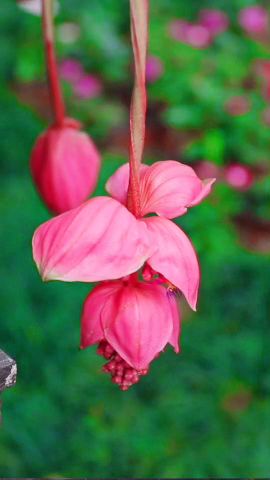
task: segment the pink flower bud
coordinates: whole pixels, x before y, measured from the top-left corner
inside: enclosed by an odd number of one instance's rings
[[[148,82],[152,83],[159,79],[163,73],[164,69],[162,61],[157,57],[153,56],[149,56],[147,60],[146,67],[146,78]]]
[[[226,168],[224,173],[226,182],[236,189],[241,190],[247,190],[251,187],[254,182],[254,177],[253,173],[249,167],[245,165],[237,164],[236,163],[230,165]]]
[[[229,22],[228,18],[226,14],[220,10],[214,9],[203,9],[205,10],[201,10],[199,17],[199,21],[201,25],[205,27],[210,32],[212,36],[215,36],[227,30],[229,23]]]
[[[34,182],[39,193],[45,203],[50,210],[56,214],[64,212],[80,205],[95,190],[100,168],[100,155],[91,139],[86,133],[79,131],[79,123],[71,119],[66,119],[64,126],[52,126],[39,136],[32,151],[30,167]]]
[[[266,32],[268,25],[268,18],[267,11],[262,7],[258,5],[254,5],[241,10],[239,16],[239,22],[243,29],[248,33],[253,34],[257,34]]]

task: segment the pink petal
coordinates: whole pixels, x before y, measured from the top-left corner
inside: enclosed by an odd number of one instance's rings
[[[142,209],[142,215],[155,212],[159,215],[169,218],[174,218],[186,213],[188,207],[200,202],[209,192],[214,179],[210,179],[206,184],[200,180],[192,168],[175,161],[168,160],[155,163],[143,172],[141,183]]]
[[[197,196],[192,201],[188,206],[190,207],[198,205],[206,196],[208,196],[211,191],[211,188],[214,183],[215,183],[216,179],[214,178],[210,178],[200,181],[202,182],[202,186],[201,190]]]
[[[127,194],[129,182],[129,164],[127,163],[117,169],[115,173],[109,178],[105,186],[107,192],[114,198],[125,205],[127,200]]]
[[[116,282],[109,282],[96,286],[88,296],[85,301],[83,307],[81,322],[81,348],[85,348],[98,342],[104,338],[103,330],[101,324],[101,313],[107,300],[109,296],[117,292],[122,285],[122,283]]]
[[[141,187],[141,200],[142,216],[149,213],[153,213],[170,218],[174,218],[186,213],[187,207],[195,205],[199,203],[210,193],[211,187],[215,179],[200,180],[193,169],[176,161],[163,161],[157,162],[150,166],[145,165],[141,165],[140,169]],[[129,164],[124,164],[111,176],[106,185],[106,189],[111,196],[126,205],[129,177]]]
[[[37,229],[33,238],[33,256],[43,280],[54,280],[92,282],[110,279],[115,279],[129,274],[139,269],[152,252],[153,248],[149,246],[149,236],[146,226],[139,222],[125,207],[115,200],[107,197],[96,197],[76,208],[46,222]]]
[[[105,187],[107,192],[114,198],[125,205],[126,205],[127,201],[127,196],[129,181],[129,164],[127,163],[117,169],[115,173],[111,176],[107,182]],[[142,179],[144,173],[150,166],[144,165],[140,165],[140,175]]]
[[[147,225],[149,230],[152,234],[153,242],[156,246],[157,250],[148,260],[148,264],[157,272],[161,274],[170,282],[178,288],[185,296],[191,307],[195,310],[197,301],[198,292],[200,277],[199,267],[197,257],[193,247],[190,241],[183,231],[171,221],[164,218],[154,217],[150,217],[141,221]]]
[[[104,330],[104,334],[106,339],[109,343],[127,363],[137,370],[147,368],[150,362],[160,353],[171,338],[173,324],[170,304],[169,304],[165,288],[161,286],[140,283],[135,286],[127,285],[122,288],[121,294],[113,297],[106,304],[101,313],[101,319]]]

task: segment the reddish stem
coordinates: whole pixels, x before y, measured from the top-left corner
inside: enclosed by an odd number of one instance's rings
[[[63,125],[64,120],[65,116],[65,107],[62,95],[58,72],[57,68],[57,64],[54,46],[53,21],[53,0],[42,0],[42,16],[43,34],[46,57],[49,88],[52,108],[54,113],[55,121],[56,125]]]
[[[131,31],[132,45],[134,57],[134,69],[135,73],[134,86],[131,103],[130,114],[130,156],[129,160],[130,168],[130,175],[128,193],[128,209],[137,217],[141,215],[140,194],[140,164],[141,164],[145,135],[145,125],[147,101],[145,82],[145,77],[146,57],[148,38],[148,0],[130,0],[131,24]]]

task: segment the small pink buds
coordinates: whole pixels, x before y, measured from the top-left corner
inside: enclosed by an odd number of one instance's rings
[[[65,119],[63,126],[54,125],[50,127],[38,137],[31,156],[31,170],[34,182],[41,197],[49,209],[53,212],[57,214],[61,213],[78,206],[93,192],[96,186],[100,168],[100,155],[90,137],[86,133],[79,131],[79,123],[72,119]]]

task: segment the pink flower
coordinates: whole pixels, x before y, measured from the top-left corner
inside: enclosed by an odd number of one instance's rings
[[[268,27],[268,15],[266,10],[262,7],[258,5],[247,7],[241,10],[239,16],[239,22],[243,29],[248,33],[253,34],[257,34],[266,32]]]
[[[230,165],[226,168],[224,173],[225,179],[227,183],[236,189],[245,191],[251,187],[254,182],[254,174],[248,166],[235,163]]]
[[[125,207],[129,170],[127,165],[122,166],[110,179],[107,184],[107,189],[114,198],[98,197],[88,201],[78,208],[50,220],[38,228],[33,239],[33,252],[35,261],[44,280],[54,280],[91,282],[116,279],[123,277],[139,270],[146,261],[151,268],[176,287],[183,292],[192,308],[196,308],[199,283],[199,269],[196,254],[190,241],[183,231],[168,219],[184,214],[188,208],[199,203],[210,191],[213,179],[201,182],[191,168],[174,161],[156,162],[150,167],[144,166],[141,171],[141,215],[138,219]],[[160,217],[141,218],[151,212],[159,213]]]
[[[192,24],[185,21],[180,20],[176,20],[171,23],[169,27],[170,35],[175,39],[190,45],[196,48],[206,48],[211,42],[211,36],[209,30],[204,26],[200,24]]]
[[[197,174],[200,178],[205,179],[203,178],[215,177],[215,178],[219,177],[220,173],[220,168],[215,164],[211,162],[205,160],[197,163],[194,167]]]
[[[173,38],[178,41],[185,42],[186,40],[186,34],[188,29],[190,25],[189,23],[183,20],[178,19],[172,21],[169,26],[169,32],[172,38]]]
[[[175,292],[182,291],[193,310],[196,306],[200,278],[198,261],[192,244],[183,231],[169,219],[186,213],[187,208],[197,204],[209,193],[214,179],[202,182],[191,168],[174,161],[158,162],[149,167],[141,164],[144,144],[147,98],[145,86],[145,72],[148,30],[148,0],[135,0],[130,2],[131,20],[131,36],[134,55],[134,74],[135,78],[130,111],[130,151],[129,164],[119,168],[107,183],[107,189],[112,197],[97,197],[41,225],[36,231],[33,238],[33,256],[43,280],[81,281],[86,282],[107,281],[94,289],[86,301],[83,312],[82,325],[82,348],[99,341],[98,352],[110,362],[103,368],[112,375],[113,381],[125,390],[138,381],[140,376],[147,373],[149,364],[170,342],[178,352],[178,341],[180,326]],[[160,216],[144,217],[150,213],[155,213]],[[145,281],[139,281],[140,274]]]
[[[200,11],[199,19],[199,23],[203,26],[209,31],[212,36],[215,36],[227,30],[229,23],[228,17],[227,16],[223,11],[215,9],[204,9]]]
[[[249,99],[242,95],[238,95],[240,96],[235,96],[230,98],[225,104],[225,108],[226,112],[232,116],[240,116],[246,114],[250,109],[250,104]]]
[[[76,81],[73,88],[74,92],[79,98],[84,99],[88,99],[96,97],[100,95],[102,91],[102,84],[100,80],[96,77],[94,75],[86,74],[88,75],[85,74]]]
[[[100,168],[100,156],[94,144],[91,139],[86,133],[79,131],[79,123],[71,119],[66,119],[63,126],[54,125],[50,127],[43,133],[38,138],[32,152],[30,166],[33,179],[37,189],[48,208],[53,212],[57,214],[78,206],[93,192],[96,186]]]
[[[59,72],[62,79],[73,84],[74,83],[79,81],[82,76],[83,78],[84,72],[83,68],[81,64],[78,60],[72,59],[67,58],[62,61],[59,67]]]
[[[202,25],[198,24],[194,24],[189,26],[186,31],[186,43],[187,43],[194,47],[199,48],[205,48],[209,46],[211,42],[211,36],[209,30]]]
[[[175,298],[168,294],[165,288],[160,285],[137,281],[136,275],[113,282],[105,282],[95,287],[84,303],[82,318],[81,348],[85,348],[99,342],[98,352],[110,361],[105,365],[104,370],[112,375],[113,382],[119,384],[123,390],[128,389],[133,384],[139,382],[139,376],[146,373],[150,363],[165,347],[168,342],[179,352],[179,343],[180,323],[179,314]]]
[[[161,77],[164,71],[164,67],[162,61],[157,57],[153,56],[149,56],[146,63],[146,78],[148,82],[153,83]]]

